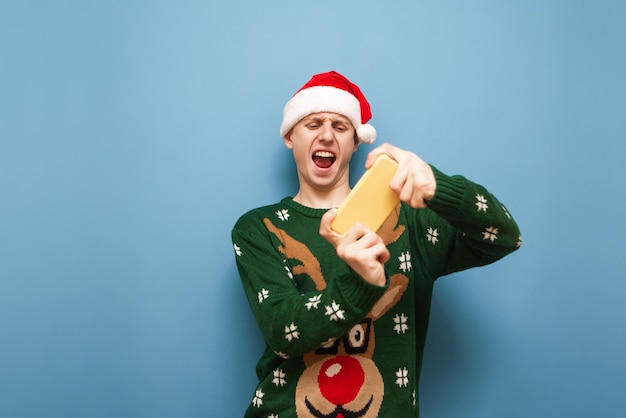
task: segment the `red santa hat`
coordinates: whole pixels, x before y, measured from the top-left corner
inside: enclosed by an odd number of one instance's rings
[[[349,81],[346,77],[334,71],[314,75],[310,80],[295,93],[285,106],[283,112],[283,119],[280,130],[281,137],[285,136],[299,121],[310,114],[320,112],[329,112],[341,114],[350,120],[356,130],[359,141],[365,143],[372,143],[376,138],[376,131],[373,126],[367,123],[371,118],[370,106],[358,86]]]

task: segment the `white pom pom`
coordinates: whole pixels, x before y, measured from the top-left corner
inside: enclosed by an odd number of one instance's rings
[[[376,138],[376,130],[372,125],[368,124],[362,124],[357,128],[356,132],[360,142],[367,143],[373,143]]]

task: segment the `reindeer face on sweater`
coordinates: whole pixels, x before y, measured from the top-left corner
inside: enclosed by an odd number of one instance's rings
[[[407,288],[408,280],[405,276],[399,274],[392,276],[390,285],[387,291],[374,307],[368,316],[354,326],[342,337],[328,342],[315,351],[304,356],[306,367],[298,382],[296,389],[296,408],[299,417],[334,417],[338,418],[377,417],[384,395],[384,385],[382,376],[372,359],[375,347],[375,322],[397,302]]]

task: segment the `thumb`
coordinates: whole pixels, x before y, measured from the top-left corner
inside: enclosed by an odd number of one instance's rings
[[[394,155],[394,148],[389,143],[385,143],[372,150],[368,155],[365,164],[366,169],[368,169],[372,166],[379,155],[384,154],[389,155],[392,159],[396,160],[396,157]]]
[[[337,208],[332,208],[327,211],[322,217],[321,219],[319,231],[320,235],[332,243],[336,235],[339,235],[334,231],[333,231],[331,226],[332,222],[335,218],[337,213]]]

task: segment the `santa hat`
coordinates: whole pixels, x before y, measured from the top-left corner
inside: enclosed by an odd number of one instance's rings
[[[320,112],[329,112],[341,114],[349,119],[355,128],[359,141],[365,143],[372,143],[376,138],[376,131],[373,126],[367,123],[371,118],[370,106],[358,86],[352,83],[344,76],[334,71],[314,75],[310,80],[295,93],[285,106],[283,112],[283,119],[280,130],[281,137],[285,136],[299,121],[310,114]]]

